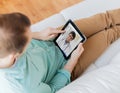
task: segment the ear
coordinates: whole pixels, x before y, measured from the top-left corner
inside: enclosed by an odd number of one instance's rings
[[[17,58],[20,54],[18,53],[13,53],[9,55],[10,63],[12,65],[13,65]]]
[[[20,53],[13,53],[12,55],[12,59],[14,59],[15,60],[19,55],[20,57]]]

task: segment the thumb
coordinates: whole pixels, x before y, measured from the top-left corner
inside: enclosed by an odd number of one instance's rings
[[[53,38],[57,36],[57,34],[53,34],[48,37]]]

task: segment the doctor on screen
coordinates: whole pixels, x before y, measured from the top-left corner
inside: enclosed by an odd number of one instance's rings
[[[77,34],[73,31],[71,31],[66,38],[63,38],[61,39],[57,42],[60,47],[64,52],[67,56],[69,55],[71,48],[70,42],[75,39],[76,35]]]

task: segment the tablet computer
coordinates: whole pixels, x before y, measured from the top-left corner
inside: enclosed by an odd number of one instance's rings
[[[71,54],[76,48],[81,41],[82,43],[85,42],[86,38],[84,34],[80,31],[80,28],[79,30],[75,24],[74,24],[72,20],[68,20],[68,21],[64,26],[62,29],[63,30],[65,30],[65,33],[62,33],[57,36],[54,40],[55,45],[56,44],[63,54],[65,58],[65,59],[69,59],[69,58]]]

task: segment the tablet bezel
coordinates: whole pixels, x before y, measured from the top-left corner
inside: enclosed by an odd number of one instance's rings
[[[84,34],[81,34],[83,33],[79,30],[81,29],[78,29],[78,28],[73,22],[70,18],[61,30],[64,30],[70,23],[78,33],[80,36],[81,38],[82,36],[82,40],[78,43],[84,43],[86,40],[86,38]],[[62,49],[60,47],[56,41],[59,37],[61,34],[59,34],[54,40],[55,45],[58,47],[63,54],[63,57],[64,55],[65,59],[69,59],[71,55],[72,52],[76,49],[78,45],[74,48],[68,56],[66,56],[66,55]]]

